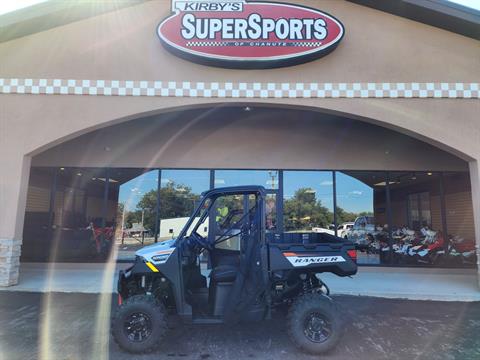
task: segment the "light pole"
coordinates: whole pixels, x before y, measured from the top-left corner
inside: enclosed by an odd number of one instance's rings
[[[124,235],[125,217],[126,207],[126,203],[121,203],[123,207],[122,212],[121,230],[121,243],[123,246],[124,242]]]
[[[141,225],[142,237],[142,245],[144,245],[145,232],[144,225],[144,215],[145,209],[142,209]]]

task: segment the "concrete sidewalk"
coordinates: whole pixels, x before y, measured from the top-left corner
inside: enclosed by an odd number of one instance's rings
[[[333,294],[365,296],[398,299],[421,300],[450,301],[480,301],[480,289],[476,269],[449,269],[415,268],[359,267],[358,274],[350,278],[341,278],[333,274],[327,273],[322,276],[322,280],[329,286]]]
[[[358,274],[350,278],[341,278],[329,273],[324,274],[322,279],[330,288],[333,295],[349,295],[418,300],[459,301],[480,301],[480,290],[475,269],[442,269],[408,268],[359,267]],[[23,263],[21,267],[19,285],[0,289],[4,291],[56,292],[77,293],[98,293],[115,291],[118,271],[130,265],[126,263],[101,264],[97,263],[57,263],[53,264],[37,263]]]

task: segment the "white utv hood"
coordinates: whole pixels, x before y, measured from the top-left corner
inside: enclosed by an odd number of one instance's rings
[[[148,246],[147,246],[135,252],[135,254],[143,258],[147,261],[157,264],[161,264],[166,262],[175,249],[174,244],[176,239],[172,239]]]

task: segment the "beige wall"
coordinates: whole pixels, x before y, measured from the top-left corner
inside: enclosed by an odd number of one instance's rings
[[[81,79],[187,80],[192,81],[219,80],[244,81],[249,79],[262,82],[278,80],[295,82],[299,81],[338,82],[413,81],[426,82],[438,80],[456,82],[471,82],[473,74],[478,74],[478,41],[440,29],[341,0],[289,0],[288,3],[297,3],[321,9],[337,17],[345,25],[346,35],[336,50],[330,55],[320,60],[289,68],[256,71],[236,70],[226,70],[198,65],[176,58],[161,47],[155,32],[157,24],[170,13],[170,1],[159,0],[147,3],[76,22],[5,43],[0,45],[0,56],[3,60],[0,76],[17,77]]]
[[[169,1],[154,1],[76,22],[5,43],[0,44],[0,77],[87,79],[182,80],[196,81],[327,82],[382,82],[441,81],[464,82],[479,81],[480,53],[478,41],[378,11],[343,1],[327,1],[296,1],[304,4],[318,7],[338,17],[346,25],[346,36],[337,49],[325,58],[303,65],[287,68],[255,71],[218,69],[194,64],[174,57],[162,48],[155,34],[155,28],[159,21],[169,13]],[[3,119],[5,130],[16,137],[15,148],[24,153],[34,152],[64,138],[121,118],[179,105],[218,102],[211,99],[145,98],[116,98],[77,96],[43,96],[1,95],[4,100]],[[425,139],[444,148],[463,154],[467,158],[478,151],[478,144],[466,140],[480,138],[480,130],[475,122],[480,106],[478,101],[471,100],[393,99],[282,99],[270,102],[287,103],[331,109],[366,117]]]

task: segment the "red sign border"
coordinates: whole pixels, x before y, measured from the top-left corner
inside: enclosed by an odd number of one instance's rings
[[[190,51],[182,47],[177,46],[172,42],[164,37],[160,30],[163,24],[178,14],[174,11],[159,23],[156,29],[156,33],[162,45],[171,53],[176,56],[195,63],[209,66],[233,69],[262,69],[286,67],[297,65],[313,61],[329,54],[336,48],[343,38],[345,34],[345,27],[337,18],[323,11],[307,6],[285,2],[271,1],[250,1],[246,0],[247,3],[258,4],[274,4],[311,10],[324,16],[328,17],[337,23],[341,31],[339,36],[324,47],[317,48],[307,53],[300,54],[284,55],[255,59],[226,57],[219,55],[211,55],[191,50]]]

